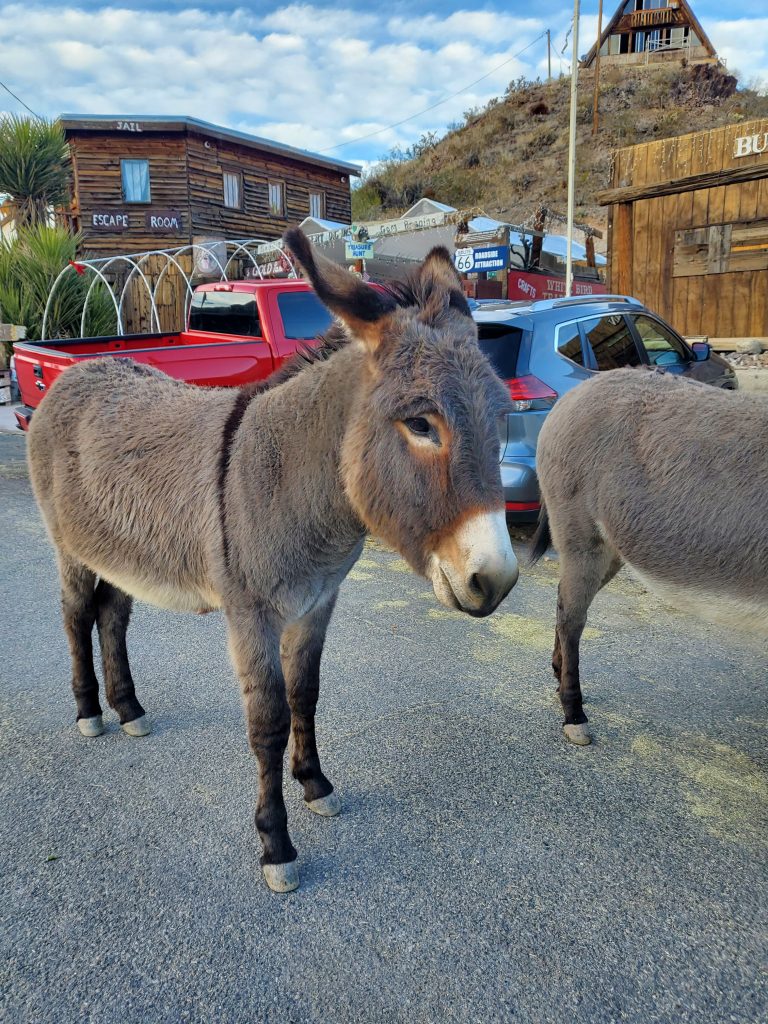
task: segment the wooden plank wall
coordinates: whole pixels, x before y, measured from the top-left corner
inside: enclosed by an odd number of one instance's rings
[[[326,168],[259,151],[194,132],[130,132],[69,130],[68,135],[73,158],[76,210],[86,237],[84,252],[91,257],[182,246],[197,237],[277,239],[289,225],[302,221],[310,212],[310,192],[325,193],[325,219],[347,224],[351,219],[351,195],[349,178],[343,169]],[[126,204],[122,197],[120,159],[149,159],[151,204]],[[240,211],[224,207],[223,174],[225,170],[240,172],[243,178],[243,206]],[[111,234],[91,229],[91,216],[94,211],[128,214],[129,229]],[[172,211],[182,214],[182,232],[152,233],[146,227],[146,214]],[[285,217],[275,217],[270,213],[268,201],[268,181],[284,183]]]
[[[683,334],[721,337],[768,336],[768,269],[749,269],[720,273],[714,271],[727,264],[725,253],[709,265],[709,273],[673,276],[676,232],[717,225],[746,224],[768,220],[768,152],[739,158],[734,156],[736,137],[768,133],[768,118],[708,132],[702,132],[619,150],[614,157],[613,187],[640,186],[681,179],[707,172],[753,165],[760,176],[746,182],[695,190],[619,204],[611,210],[611,288],[635,295],[666,318]],[[741,259],[741,265],[750,266],[749,260]]]
[[[185,325],[185,304],[187,293],[185,280],[172,263],[162,278],[159,288],[155,288],[155,303],[159,316],[161,330],[171,332],[183,329]],[[125,333],[146,333],[156,329],[151,318],[151,304],[146,286],[137,274],[129,281],[124,301],[124,317]],[[162,256],[149,257],[141,267],[153,289],[166,262]],[[188,275],[192,273],[192,254],[179,256],[178,261]],[[127,273],[121,273],[117,285],[117,295],[125,282]]]
[[[104,133],[71,133],[69,139],[75,171],[76,211],[80,219],[80,226],[86,236],[85,255],[98,256],[141,251],[178,245],[190,240],[190,222],[187,195],[187,174],[184,136],[180,133],[175,135]],[[120,159],[145,159],[150,159],[151,204],[127,204],[123,201]],[[144,225],[147,211],[174,210],[182,213],[185,234],[166,236],[150,233]],[[93,211],[128,212],[129,230],[118,233],[99,232],[89,229]]]
[[[289,226],[300,222],[310,214],[309,192],[325,192],[326,208],[324,218],[346,224],[351,221],[351,196],[349,178],[343,171],[327,169],[275,156],[261,155],[249,148],[191,133],[188,138],[189,186],[193,231],[196,236],[208,234],[223,238],[263,237],[270,240],[279,237]],[[223,204],[222,174],[226,170],[240,171],[243,177],[243,210],[228,209]],[[276,217],[269,211],[268,186],[269,181],[283,182],[286,212],[284,217]]]

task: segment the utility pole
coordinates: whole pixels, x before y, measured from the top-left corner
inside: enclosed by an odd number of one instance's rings
[[[567,226],[566,289],[566,298],[572,294],[573,275],[572,256],[575,184],[577,92],[578,66],[578,36],[580,5],[580,0],[574,0],[573,31],[572,29],[573,41],[571,76],[569,134]]]
[[[600,58],[602,27],[602,9],[603,5],[602,0],[599,1],[598,24],[594,76],[595,74],[594,87],[593,112],[593,121],[592,134],[596,135],[598,131],[598,114],[599,92]]]
[[[552,81],[551,80],[551,33],[549,29],[546,30],[547,40],[547,46],[548,68],[548,82]],[[603,0],[600,0],[601,5]]]

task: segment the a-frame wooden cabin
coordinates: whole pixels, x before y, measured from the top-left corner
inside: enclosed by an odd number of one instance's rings
[[[691,63],[716,63],[718,59],[715,50],[687,0],[623,0],[601,34],[600,55],[601,64],[619,65],[623,64],[635,66],[650,63],[687,60]],[[581,62],[581,68],[590,68],[595,60],[597,48],[595,43]]]

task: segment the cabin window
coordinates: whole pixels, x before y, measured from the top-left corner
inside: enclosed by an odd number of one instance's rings
[[[242,209],[243,204],[242,199],[243,192],[242,185],[242,174],[238,172],[231,172],[225,171],[223,174],[223,184],[224,206],[233,209]]]
[[[316,193],[310,193],[310,207],[309,211],[311,217],[321,219],[325,217],[325,194],[321,192]]]
[[[123,159],[121,163],[121,170],[123,198],[126,203],[147,203],[151,202],[150,184],[149,161],[145,159]]]
[[[262,337],[257,305],[253,292],[222,292],[208,290],[195,292],[192,296],[189,319],[189,326],[191,330],[256,337]]]
[[[332,315],[313,292],[296,292],[278,293],[278,306],[283,323],[284,335],[289,340],[311,340],[321,337],[329,328],[333,321]]]
[[[268,188],[269,192],[269,208],[272,215],[280,217],[284,216],[284,186],[282,182],[269,182]]]

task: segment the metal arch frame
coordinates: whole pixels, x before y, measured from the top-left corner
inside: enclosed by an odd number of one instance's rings
[[[228,269],[239,253],[244,253],[258,273],[260,281],[265,279],[259,263],[252,249],[266,244],[268,240],[257,238],[246,239],[212,240],[189,243],[174,249],[161,249],[90,259],[77,260],[77,265],[85,268],[95,275],[86,292],[80,322],[80,332],[84,334],[87,312],[93,291],[98,281],[104,284],[115,308],[118,336],[125,333],[124,318],[124,301],[130,281],[137,275],[141,278],[150,300],[151,312],[150,321],[160,332],[161,328],[155,296],[171,264],[176,267],[184,281],[186,292],[184,311],[186,317],[193,292],[191,280],[195,269],[188,275],[178,260],[186,252],[202,249],[211,257],[220,273],[219,281],[229,281]],[[41,331],[41,340],[48,340],[47,334],[48,320],[55,293],[65,274],[77,269],[69,264],[61,270],[51,286],[46,303]],[[110,283],[106,276],[115,263],[128,263],[130,270],[118,296],[116,285]],[[152,256],[165,257],[165,263],[154,282],[142,271],[142,265]],[[293,259],[280,241],[275,241],[271,254],[282,256],[290,269],[289,276],[294,279],[299,276]],[[215,251],[215,246],[226,245],[227,257],[223,265]]]
[[[93,280],[101,279],[105,285],[114,305],[116,314],[118,336],[123,334],[122,318],[116,297],[110,284],[104,275],[98,268],[87,262],[78,264],[84,266],[98,276]],[[69,262],[59,274],[51,287],[46,303],[41,330],[41,340],[47,340],[47,320],[54,294],[59,283],[66,273],[75,269]],[[87,293],[86,300],[93,286],[93,281]],[[81,331],[83,322],[81,320]]]

